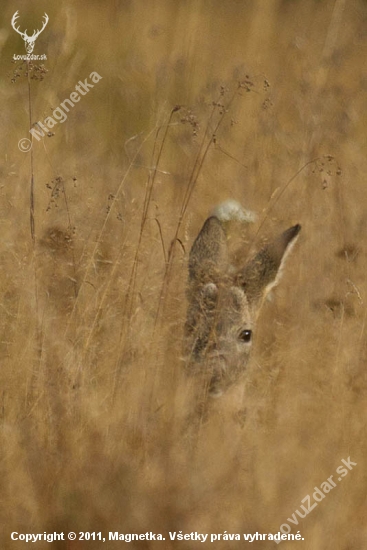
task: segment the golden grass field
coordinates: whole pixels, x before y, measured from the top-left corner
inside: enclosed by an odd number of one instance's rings
[[[358,465],[291,532],[301,531],[304,541],[282,542],[280,547],[319,550],[366,550],[367,542],[366,414],[367,410],[366,330],[367,210],[367,2],[363,0],[147,0],[33,2],[3,0],[0,33],[1,62],[1,254],[0,303],[1,549],[25,548],[26,543],[10,541],[10,533],[77,532],[164,533],[165,542],[131,541],[130,548],[197,548],[202,543],[169,541],[168,532],[233,533],[276,533],[302,502],[349,457]],[[195,380],[185,380],[180,353],[186,308],[185,293],[187,260],[190,247],[211,208],[230,197],[259,214],[256,227],[235,229],[233,238],[247,242],[248,253],[262,241],[298,222],[303,230],[271,302],[265,303],[259,320],[252,360],[243,383],[210,404],[205,420],[195,420]],[[69,111],[66,121],[53,127],[54,135],[34,142],[31,154],[18,151],[18,141],[29,135],[30,122],[44,121],[94,70],[103,78]],[[9,25],[17,9],[21,29],[39,28],[45,10],[51,20],[36,42],[34,54],[48,54],[44,68],[13,62],[12,54],[25,54],[24,42]],[[37,542],[36,548],[117,548],[125,542]],[[240,548],[245,542],[205,542],[218,549]],[[258,549],[276,548],[275,542],[257,542]],[[34,235],[29,224],[34,200]]]

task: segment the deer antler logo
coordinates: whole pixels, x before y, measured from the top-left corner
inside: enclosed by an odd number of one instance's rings
[[[48,15],[45,13],[43,17],[43,27],[39,30],[34,30],[33,35],[28,37],[27,33],[27,29],[23,32],[20,31],[19,27],[16,26],[16,22],[19,16],[19,11],[16,11],[12,18],[11,23],[14,30],[19,33],[25,42],[25,47],[28,54],[32,53],[34,48],[35,42],[39,35],[43,31],[47,24],[49,19]]]

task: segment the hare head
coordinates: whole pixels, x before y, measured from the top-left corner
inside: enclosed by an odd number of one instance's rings
[[[211,216],[205,222],[192,247],[189,258],[188,299],[189,303],[185,328],[185,354],[189,372],[203,376],[207,383],[210,395],[219,395],[227,388],[238,381],[245,370],[249,359],[256,322],[263,301],[268,292],[277,284],[287,255],[295,242],[301,226],[296,225],[288,229],[264,247],[240,269],[236,270],[230,265],[226,234],[221,221],[215,216]]]

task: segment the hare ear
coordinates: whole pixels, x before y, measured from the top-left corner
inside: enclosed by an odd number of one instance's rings
[[[199,281],[204,284],[210,282],[216,281],[227,271],[228,265],[228,252],[226,235],[221,223],[217,217],[213,216],[206,220],[191,249],[189,259],[189,279]]]
[[[244,268],[240,273],[238,277],[238,283],[243,289],[251,305],[260,303],[266,295],[279,281],[285,261],[289,253],[292,248],[301,229],[301,225],[297,224],[284,232],[276,239],[264,247]]]

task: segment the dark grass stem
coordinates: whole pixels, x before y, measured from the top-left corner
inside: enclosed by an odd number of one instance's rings
[[[164,147],[173,116],[181,107],[176,107],[171,110],[167,123],[157,128],[151,159],[151,166],[153,166],[153,170],[149,170],[149,173],[146,186],[143,209],[139,234],[138,241],[136,248],[133,264],[129,280],[126,298],[126,308],[128,312],[128,316],[131,316],[134,302],[134,292],[137,276],[139,255],[141,247],[145,225],[147,220],[149,208],[156,178]],[[161,141],[156,160],[154,159],[159,140],[159,135],[163,127],[165,129],[163,137]],[[160,232],[161,238],[162,240],[162,235],[160,225],[158,225]],[[163,252],[165,256],[165,251],[163,246]]]
[[[33,244],[33,247],[35,247],[35,207],[34,184],[34,163],[33,146],[30,151],[31,174],[30,191],[30,220],[31,236]],[[32,105],[31,96],[30,67],[30,63],[31,62],[27,61],[27,73],[28,95],[29,119],[29,130],[33,129],[32,128]]]
[[[37,268],[36,245],[35,207],[35,188],[34,165],[34,161],[33,148],[30,149],[30,168],[31,172],[30,185],[30,226],[33,254],[33,267],[34,289],[36,316],[35,336],[36,346],[36,354],[35,359],[37,367],[34,371],[32,378],[35,379],[37,375],[37,372],[41,365],[43,352],[43,334],[42,323],[40,320],[40,315],[38,289]],[[27,76],[28,98],[29,126],[30,131],[32,127],[32,105],[31,86],[30,67],[31,63],[27,59]],[[30,384],[30,396],[33,392],[33,383]]]
[[[82,287],[87,283],[89,274],[94,264],[94,260],[103,237],[107,227],[107,224],[113,211],[113,207],[120,195],[124,187],[132,169],[135,165],[136,160],[145,144],[152,135],[156,129],[156,127],[150,130],[137,149],[124,174],[114,194],[115,198],[111,206],[106,215],[98,235],[87,265],[85,269],[83,278],[79,286],[79,290],[67,323],[65,330],[65,337],[68,335],[76,314],[78,304],[81,294]],[[86,346],[90,339],[90,335],[85,342],[84,349]],[[98,309],[97,316],[99,313]]]
[[[211,146],[216,143],[217,134],[226,116],[233,104],[234,100],[238,97],[241,84],[239,84],[228,103],[226,107],[221,107],[219,119],[215,125],[214,130],[211,130],[212,123],[220,101],[222,94],[220,96],[218,101],[214,102],[212,110],[208,120],[202,141],[191,172],[183,200],[174,235],[169,246],[168,255],[166,264],[154,323],[153,338],[163,307],[168,290],[171,273],[174,257],[175,246],[177,242],[180,242],[178,236],[191,198],[201,171]]]

